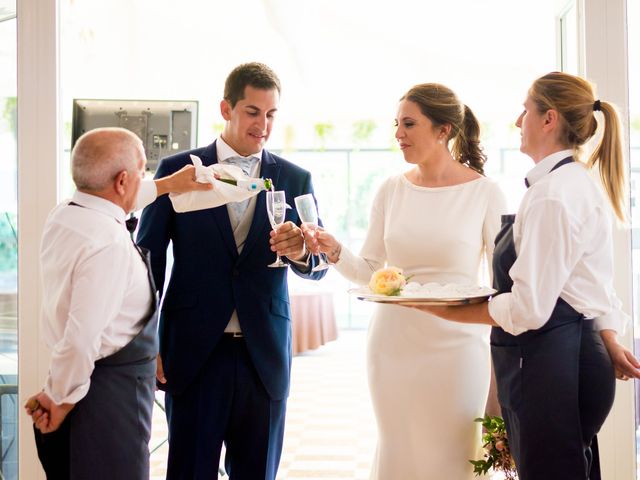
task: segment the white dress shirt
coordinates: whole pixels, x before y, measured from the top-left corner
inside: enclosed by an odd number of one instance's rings
[[[102,198],[76,191],[71,201],[81,206],[70,206],[68,201],[61,203],[50,214],[45,224],[40,255],[43,293],[41,323],[44,339],[51,350],[51,363],[44,390],[55,403],[76,403],[87,394],[95,361],[114,353],[130,342],[142,327],[141,322],[149,312],[153,299],[144,262],[136,249],[124,225],[126,214],[120,207]]]
[[[248,206],[242,218],[237,218],[235,209],[231,208],[230,204],[226,204],[231,223],[234,231],[238,228],[242,220],[246,218],[249,222],[245,232],[241,236],[242,244],[238,244],[239,252],[241,251],[249,229],[255,208],[256,199],[253,196],[248,202]],[[236,152],[220,137],[219,137],[216,143],[217,158],[219,163],[231,163],[227,161],[234,157],[243,157]],[[260,172],[262,153],[262,149],[257,153],[243,158],[251,160],[251,167],[249,172],[245,172],[249,176],[255,178],[260,177]]]
[[[152,178],[148,178],[141,181],[139,191],[137,196],[136,203],[135,211],[141,210],[148,205],[154,201],[157,197],[157,187],[154,180]]]
[[[241,253],[249,231],[255,213],[255,208],[257,197],[255,196],[248,200],[249,203],[242,218],[237,218],[234,209],[227,205],[227,210],[229,215],[238,252]],[[226,163],[227,160],[233,157],[242,157],[229,146],[220,135],[216,142],[216,152],[219,163]],[[260,177],[262,150],[245,158],[252,158],[251,170],[247,173],[251,177],[255,178]],[[241,332],[241,327],[237,316],[237,312],[234,310],[229,322],[225,328],[225,332]],[[299,266],[304,267],[308,265],[309,259],[309,254],[302,260],[298,261],[290,259],[291,262]],[[266,210],[265,212],[256,212],[261,215],[267,215]]]
[[[242,218],[237,218],[234,210],[227,204],[227,209],[232,227],[235,241],[239,255],[242,250],[248,234],[255,211],[256,198],[255,196],[248,200],[249,203]],[[220,136],[216,142],[216,152],[219,163],[225,163],[230,157],[242,157],[238,153],[233,150]],[[251,169],[248,175],[252,177],[259,177],[261,163],[262,151],[244,158],[253,158]],[[236,311],[234,309],[229,322],[225,329],[225,332],[241,332],[241,328]],[[260,212],[266,214],[267,212]]]
[[[613,288],[613,260],[610,206],[593,180],[584,164],[576,162],[551,170],[560,160],[573,155],[573,150],[564,150],[553,154],[540,161],[527,175],[530,186],[522,201],[513,229],[514,240],[517,258],[509,273],[514,282],[511,293],[495,296],[489,304],[489,315],[506,331],[515,335],[542,327],[548,320],[559,296],[586,318],[594,318],[596,330],[611,329],[622,334],[629,319],[623,311]]]

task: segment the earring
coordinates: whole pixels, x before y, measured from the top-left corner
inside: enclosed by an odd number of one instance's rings
[[[445,143],[444,142],[444,141],[441,137],[439,140],[438,138],[438,143],[441,144]]]

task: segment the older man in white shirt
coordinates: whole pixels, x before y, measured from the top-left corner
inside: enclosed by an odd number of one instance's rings
[[[141,479],[149,476],[149,442],[157,349],[156,331],[157,325],[156,296],[145,253],[133,243],[125,224],[127,214],[169,191],[204,190],[212,186],[195,183],[193,166],[156,182],[143,182],[146,160],[142,144],[136,135],[124,129],[93,129],[78,140],[72,153],[72,173],[77,189],[72,199],[57,206],[50,214],[45,225],[41,248],[43,299],[41,324],[44,338],[51,351],[50,369],[43,390],[27,402],[27,413],[33,416],[39,456],[48,477],[76,479]]]

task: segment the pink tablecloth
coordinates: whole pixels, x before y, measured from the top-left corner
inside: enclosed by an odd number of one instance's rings
[[[290,300],[292,327],[292,350],[294,355],[309,350],[315,349],[328,342],[337,339],[338,336],[332,294],[327,292],[290,293]]]

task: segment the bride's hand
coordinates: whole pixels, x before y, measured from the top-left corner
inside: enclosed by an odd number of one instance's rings
[[[314,254],[324,253],[328,255],[329,260],[333,263],[338,260],[341,248],[341,245],[334,236],[329,233],[322,227],[318,227],[302,224],[301,228],[304,234],[305,243],[308,250]]]

